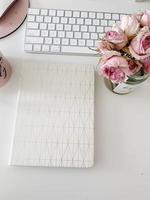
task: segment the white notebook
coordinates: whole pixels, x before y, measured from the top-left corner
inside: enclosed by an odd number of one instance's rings
[[[83,65],[60,65],[27,62],[18,67],[21,77],[19,94],[18,99],[18,105],[13,139],[9,164],[11,165],[24,166],[34,166],[57,167],[89,167],[93,166],[94,160],[94,71],[93,66]]]

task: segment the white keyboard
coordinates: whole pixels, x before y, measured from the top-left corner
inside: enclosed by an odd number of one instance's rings
[[[59,54],[67,54],[86,55],[90,55],[97,54],[89,48],[96,48],[98,40],[102,37],[104,33],[110,29],[113,24],[119,21],[121,17],[126,14],[116,13],[110,13],[100,12],[86,11],[66,10],[44,9],[36,9],[30,8],[28,12],[27,22],[26,26],[25,47],[24,47],[26,52],[38,53]]]

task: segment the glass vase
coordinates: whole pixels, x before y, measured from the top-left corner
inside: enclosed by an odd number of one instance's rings
[[[120,83],[115,83],[108,79],[104,78],[104,82],[107,88],[113,92],[120,95],[127,94],[133,91],[141,85],[139,84],[142,84],[149,76],[149,74],[145,74],[141,76],[135,76],[137,75],[131,76],[130,76],[126,82]]]

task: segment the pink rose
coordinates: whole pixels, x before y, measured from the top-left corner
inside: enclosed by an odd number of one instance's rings
[[[127,44],[128,40],[127,37],[121,28],[117,27],[115,27],[110,31],[106,32],[106,35],[105,33],[104,39],[108,41],[109,42],[113,43],[115,48],[115,49],[119,50],[123,48]]]
[[[128,37],[131,37],[137,34],[139,30],[140,24],[137,19],[134,15],[125,15],[127,16],[123,16],[121,20],[121,24],[120,26],[124,32],[125,32]]]
[[[141,69],[142,65],[140,62],[131,60],[128,60],[129,70],[129,75],[132,75],[136,73]]]
[[[107,51],[111,51],[114,47],[115,46],[111,43],[105,40],[103,40],[99,42],[98,45],[97,50],[101,52],[101,53],[105,53]]]
[[[143,27],[136,37],[132,40],[130,45],[129,48],[131,55],[137,59],[138,60],[145,59],[145,58],[150,56],[150,29],[146,26],[147,27]]]
[[[115,67],[111,67],[111,69],[109,66],[105,66],[107,67],[103,68],[102,75],[103,73],[103,77],[104,76],[108,79],[109,79],[113,82],[117,83],[121,83],[121,82],[125,81],[125,73],[120,69]]]
[[[112,56],[105,58],[104,57],[100,63],[100,68],[99,73],[101,74],[108,79],[109,79],[114,82],[117,83],[119,83],[127,80],[128,70],[129,68],[127,60],[123,57],[119,55],[115,55],[113,56],[112,54]]]
[[[142,60],[141,61],[143,65],[144,72],[146,73],[150,73],[150,57],[148,57]]]
[[[132,15],[134,15],[140,24],[141,20],[141,19],[144,13],[143,12],[139,12]]]
[[[150,10],[146,10],[142,16],[140,20],[140,22],[142,26],[146,26],[150,27]]]

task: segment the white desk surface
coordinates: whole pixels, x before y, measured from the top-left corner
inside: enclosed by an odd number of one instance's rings
[[[5,88],[0,89],[0,200],[92,200],[146,200],[150,199],[150,112],[150,80],[148,84],[130,94],[121,96],[112,93],[106,89],[102,79],[96,75],[95,113],[95,167],[88,169],[38,168],[18,167],[11,167],[7,165],[12,133],[13,123],[15,111],[17,86],[14,76]],[[139,10],[143,10],[150,7],[150,2],[134,3],[134,0],[128,0],[124,1],[120,0],[76,0],[75,2],[67,0],[31,0],[31,7],[39,7],[73,9],[121,12],[133,12]],[[16,62],[25,62],[26,59],[39,60],[46,60],[52,63],[90,63],[97,64],[97,59],[93,57],[62,56],[44,55],[30,55],[23,52],[25,23],[19,30],[8,37],[0,40],[0,49],[3,53],[7,57],[14,67]]]

